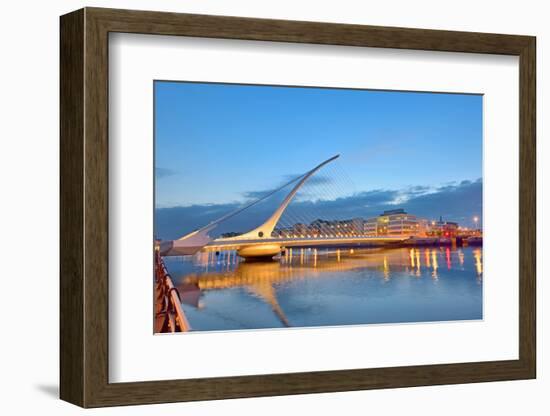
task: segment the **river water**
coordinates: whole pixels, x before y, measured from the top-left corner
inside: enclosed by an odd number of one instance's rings
[[[166,265],[180,294],[183,309],[193,331],[349,325],[482,319],[482,249],[478,247],[423,247],[419,248],[367,249],[306,249],[294,248],[272,262],[247,262],[239,258],[235,252],[210,253],[202,252],[194,256],[164,258]]]

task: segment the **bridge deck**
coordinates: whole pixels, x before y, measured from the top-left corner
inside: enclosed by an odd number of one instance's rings
[[[278,245],[282,247],[307,247],[330,246],[338,246],[352,244],[376,245],[400,242],[407,240],[410,237],[396,236],[373,237],[369,236],[356,236],[354,237],[329,237],[317,238],[313,237],[307,238],[266,238],[260,239],[232,240],[216,239],[207,244],[203,249],[212,250],[229,250],[238,249],[244,246],[273,245]]]

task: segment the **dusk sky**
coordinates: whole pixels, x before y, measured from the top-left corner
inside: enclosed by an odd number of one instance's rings
[[[334,199],[317,202],[318,211],[338,210],[341,217],[378,215],[380,209],[404,207],[411,213],[432,218],[445,217],[469,226],[474,215],[481,216],[482,182],[482,96],[454,94],[235,85],[156,81],[155,86],[155,109],[156,229],[162,238],[175,238],[198,227],[303,173],[335,154],[341,154],[334,167],[319,170],[317,183],[332,182],[323,191]],[[298,209],[315,203],[317,196],[310,200],[303,196],[294,203]],[[257,222],[270,211],[267,207],[254,213],[259,218],[247,221]]]

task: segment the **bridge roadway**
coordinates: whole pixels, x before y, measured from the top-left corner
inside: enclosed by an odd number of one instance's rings
[[[270,238],[238,240],[232,239],[216,239],[207,244],[203,249],[209,251],[219,251],[236,250],[239,256],[247,258],[260,257],[272,257],[287,248],[298,247],[316,247],[361,246],[378,246],[401,242],[409,238],[408,237],[398,236],[353,236],[345,237],[340,236],[336,237],[322,237]]]

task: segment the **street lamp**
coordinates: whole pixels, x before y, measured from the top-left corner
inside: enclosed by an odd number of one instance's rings
[[[475,228],[477,229],[477,224],[479,219],[476,215],[475,217],[474,215],[473,220],[475,224]]]

